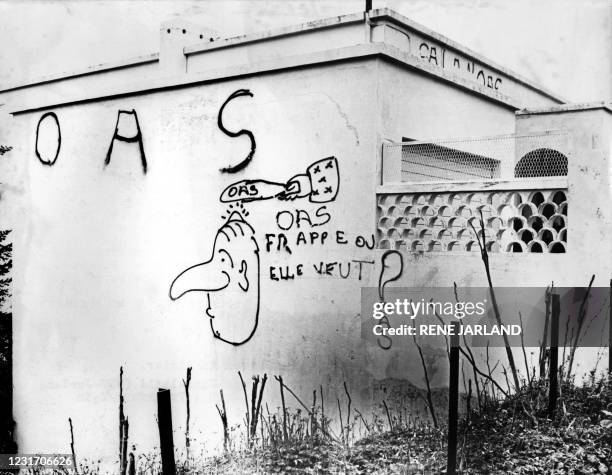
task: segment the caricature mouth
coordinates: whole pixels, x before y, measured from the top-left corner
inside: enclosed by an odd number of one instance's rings
[[[210,295],[211,294],[207,293],[207,301],[208,305],[205,311],[206,315],[212,319],[216,317],[211,313],[209,312],[212,310],[210,302]]]

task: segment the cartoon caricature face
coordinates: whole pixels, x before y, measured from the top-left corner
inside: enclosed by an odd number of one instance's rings
[[[233,212],[228,219],[219,229],[216,236],[212,256],[205,262],[194,265],[186,269],[175,278],[170,287],[169,295],[172,300],[176,300],[190,292],[205,292],[205,313],[210,319],[210,324],[214,337],[236,346],[247,342],[254,334],[258,325],[260,267],[258,246],[254,236],[254,230],[242,217],[238,212]]]

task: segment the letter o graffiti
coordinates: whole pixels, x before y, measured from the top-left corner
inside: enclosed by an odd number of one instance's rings
[[[52,166],[57,161],[61,146],[61,132],[58,118],[54,112],[46,112],[40,119],[37,126],[36,133],[35,153],[39,160],[43,165]]]
[[[364,236],[360,235],[358,235],[355,240],[355,243],[356,247],[361,248],[365,247],[368,249],[374,249],[375,239],[373,235],[371,237],[371,245]]]
[[[284,210],[277,213],[276,218],[277,226],[282,230],[286,231],[290,229],[293,225],[294,221],[293,214],[286,210]],[[281,216],[285,214],[288,215],[290,220],[288,225],[284,228],[281,224]]]

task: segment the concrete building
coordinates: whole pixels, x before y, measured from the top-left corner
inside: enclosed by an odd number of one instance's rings
[[[595,273],[595,285],[607,285],[611,270],[610,247],[604,244],[611,230],[610,189],[612,128],[610,104],[567,105],[554,94],[393,11],[382,9],[229,39],[188,24],[162,24],[159,54],[4,88],[0,96],[9,112],[6,142],[15,147],[3,165],[7,179],[2,185],[3,223],[14,229],[14,414],[20,451],[68,451],[68,416],[75,422],[81,456],[113,462],[116,450],[119,367],[124,369],[124,395],[130,423],[130,442],[143,452],[157,444],[155,393],[158,387],[171,388],[176,432],[183,431],[185,418],[182,376],[192,366],[191,421],[194,444],[220,444],[222,430],[214,404],[222,387],[232,422],[239,423],[244,406],[238,374],[279,374],[300,395],[322,386],[331,406],[347,381],[359,408],[373,405],[376,382],[419,373],[419,363],[400,352],[382,352],[362,341],[360,326],[360,291],[380,284],[384,252],[397,249],[404,262],[394,286],[487,286],[471,222],[483,212],[493,278],[497,286],[584,286]],[[270,407],[277,401],[276,389],[269,388]],[[433,383],[443,386],[442,372]]]

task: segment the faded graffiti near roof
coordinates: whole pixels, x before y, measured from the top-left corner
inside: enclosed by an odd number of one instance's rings
[[[501,88],[503,81],[501,77],[492,70],[467,57],[452,50],[431,42],[421,41],[418,47],[418,52],[417,56],[428,63],[450,71],[469,80],[474,81],[484,87],[497,91]]]

